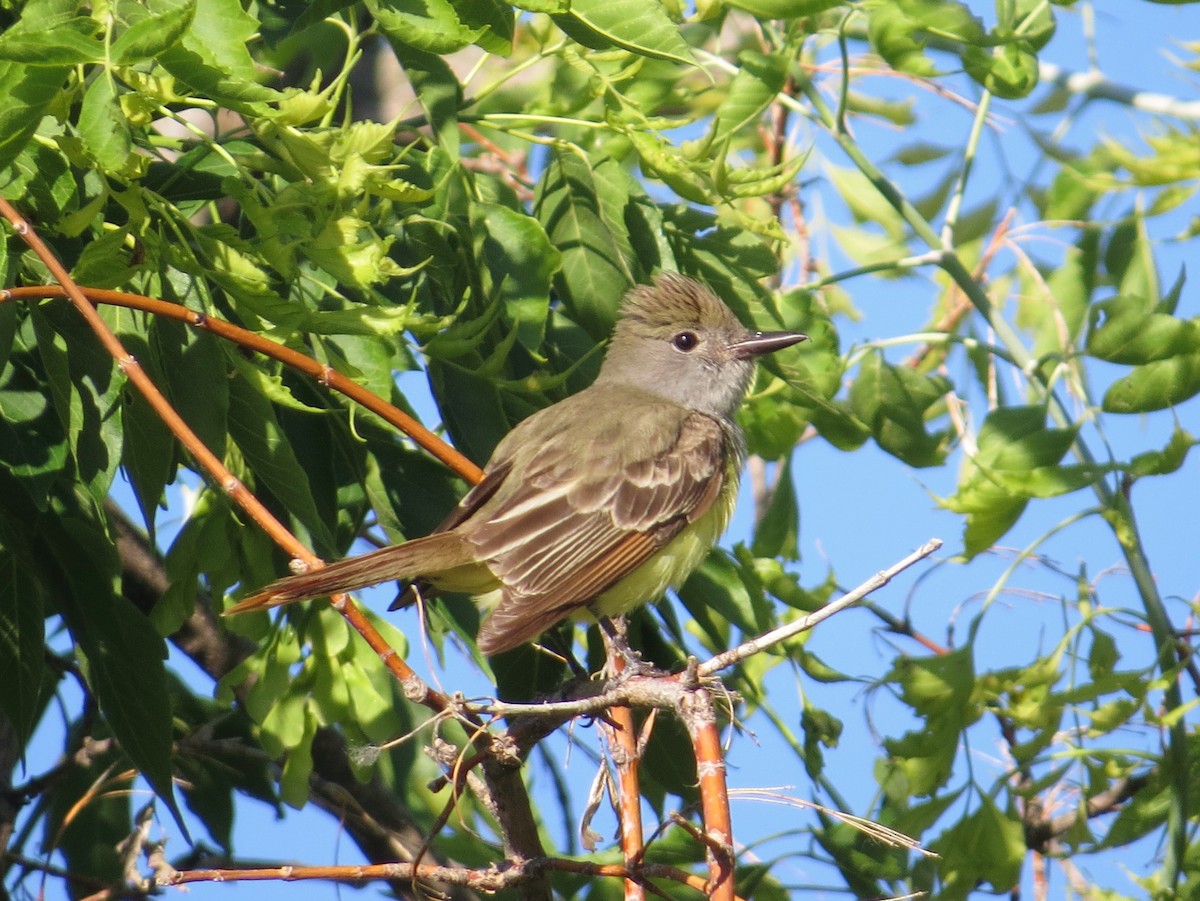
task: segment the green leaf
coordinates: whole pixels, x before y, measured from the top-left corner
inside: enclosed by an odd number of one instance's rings
[[[309,782],[313,769],[312,742],[319,724],[310,704],[306,703],[302,705],[303,717],[303,730],[300,737],[286,746],[288,751],[280,779],[280,797],[282,801],[295,809],[302,809],[309,799]]]
[[[1115,641],[1111,635],[1096,627],[1091,627],[1088,631],[1091,636],[1091,647],[1089,648],[1087,660],[1089,675],[1095,679],[1112,673],[1121,656]]]
[[[117,96],[115,83],[108,71],[102,71],[85,91],[77,124],[86,151],[102,170],[110,172],[119,172],[125,168],[132,146],[132,138],[127,117],[122,112]]]
[[[1029,49],[1029,41],[1015,40],[993,48],[970,47],[963,54],[964,68],[972,78],[992,94],[1005,99],[1020,99],[1026,97],[1037,87],[1039,79],[1038,57]]]
[[[930,409],[952,388],[949,380],[940,376],[925,376],[906,366],[893,366],[885,362],[881,354],[876,353],[866,357],[851,387],[849,398],[851,409],[862,422],[867,423],[881,448],[913,466],[936,466],[944,460],[949,439],[948,429],[932,435],[926,430],[925,421]]]
[[[725,0],[725,5],[748,12],[760,19],[791,19],[812,16],[844,4],[846,0]]]
[[[345,678],[350,687],[350,701],[354,709],[354,720],[373,741],[386,742],[402,731],[402,723],[396,707],[394,692],[394,678],[377,653],[355,635],[342,658]],[[407,637],[388,620],[372,616],[368,611],[368,616],[387,642],[398,654],[407,655],[410,649]]]
[[[119,374],[113,359],[100,345],[96,336],[72,307],[63,302],[36,308],[33,318],[38,337],[38,348],[48,377],[51,396],[67,436],[79,481],[86,486],[98,504],[104,500],[118,468],[124,435],[121,423],[121,400],[124,377]],[[131,314],[118,308],[101,314],[110,324]]]
[[[160,62],[186,81],[190,75],[197,88],[204,84],[215,85],[227,80],[231,82],[255,82],[257,73],[247,45],[258,30],[259,22],[247,13],[237,0],[196,0],[189,25],[184,34],[181,48],[172,47],[170,53]]]
[[[1131,373],[1113,383],[1105,393],[1102,404],[1103,411],[1115,413],[1142,413],[1165,409],[1175,406],[1200,393],[1200,353],[1191,353],[1137,366]]]
[[[800,522],[800,511],[791,471],[792,456],[788,456],[779,466],[779,471],[771,495],[770,501],[755,528],[751,548],[753,555],[762,558],[782,558],[788,560],[800,560],[798,541]]]
[[[804,736],[804,757],[805,769],[810,778],[819,778],[823,769],[824,757],[822,747],[835,748],[843,729],[843,723],[828,712],[806,703],[801,716],[801,726]]]
[[[435,529],[463,495],[461,483],[449,475],[444,465],[434,460],[424,453],[407,448],[400,444],[381,440],[373,441],[374,452],[370,459],[367,489],[371,497],[371,507],[381,516],[381,524],[395,536],[427,534]]]
[[[972,648],[968,646],[946,654],[916,658],[900,658],[885,679],[899,685],[902,700],[923,720],[922,727],[895,739],[885,740],[890,766],[899,771],[907,783],[907,791],[914,795],[930,795],[946,782],[949,777],[962,730],[978,719],[982,712],[980,703],[975,697],[976,680]]]
[[[147,8],[147,14],[135,21],[118,36],[109,49],[109,58],[113,65],[132,65],[156,58],[178,42],[191,24],[196,10],[196,0],[158,0]]]
[[[247,104],[264,103],[283,100],[287,95],[259,83],[260,71],[248,48],[259,31],[260,22],[246,12],[239,0],[196,0],[191,21],[181,38],[158,57],[158,62],[183,83],[213,100],[238,108]]]
[[[1112,701],[1098,705],[1094,708],[1084,713],[1088,720],[1087,734],[1089,738],[1096,738],[1110,733],[1126,725],[1142,708],[1142,700],[1135,698],[1118,698]]]
[[[871,10],[868,22],[868,35],[871,45],[893,69],[921,76],[933,76],[936,71],[931,61],[924,54],[924,42],[915,34],[910,21],[897,4],[885,4]]]
[[[21,485],[38,511],[45,511],[49,502],[49,493],[66,468],[69,452],[65,429],[48,394],[31,320],[27,320],[15,337],[13,351],[4,370],[0,371],[0,470],[7,470]]]
[[[350,287],[367,288],[382,284],[403,274],[389,254],[394,237],[380,237],[368,223],[355,216],[343,216],[328,221],[322,230],[300,246],[304,256],[328,273],[337,281]]]
[[[1049,220],[1065,220],[1086,219],[1090,210],[1100,195],[1088,176],[1093,175],[1092,167],[1085,161],[1077,161],[1062,166],[1039,202],[1042,218]]]
[[[1153,302],[1149,299],[1161,297],[1160,283],[1155,261],[1153,245],[1146,232],[1144,218],[1135,215],[1121,221],[1110,233],[1107,245],[1104,249],[1103,262],[1117,288],[1120,295],[1129,298],[1142,298],[1147,305],[1146,312],[1150,312]]]
[[[600,50],[606,46],[616,46],[639,55],[696,65],[689,46],[659,0],[573,0],[568,13],[555,17],[561,28],[585,46]]]
[[[553,245],[561,249],[561,267],[555,282],[559,296],[570,315],[597,341],[607,338],[611,332],[621,297],[634,281],[621,252],[618,235],[623,229],[605,217],[598,197],[595,173],[587,159],[567,150],[560,150],[553,155],[538,185],[533,211]]]
[[[1148,451],[1134,456],[1129,465],[1129,472],[1135,476],[1162,475],[1175,472],[1182,466],[1190,449],[1197,444],[1197,439],[1177,424],[1168,445],[1162,451]]]
[[[1028,41],[1033,51],[1039,51],[1052,39],[1056,31],[1056,23],[1052,5],[1036,0],[1018,0],[1015,4],[1000,8],[998,30],[1004,35],[1018,35],[1022,41]]]
[[[1034,467],[1026,470],[1014,471],[995,469],[990,470],[988,475],[996,484],[1009,492],[1012,496],[1030,498],[1045,498],[1061,496],[1091,485],[1105,474],[1120,468],[1115,465],[1081,464]]]
[[[674,717],[660,718],[654,725],[654,739],[647,744],[645,754],[642,759],[643,795],[657,810],[662,810],[666,796],[671,795],[680,799],[686,806],[698,803],[697,778],[695,756],[692,743],[680,720]],[[667,727],[660,732],[662,726]]]
[[[174,480],[178,464],[175,439],[159,415],[148,403],[140,391],[127,384],[124,388],[122,422],[125,434],[121,463],[132,487],[148,531],[153,536],[157,508],[164,500],[165,487]],[[149,335],[124,333],[120,336],[127,350],[141,365],[153,383],[163,389],[169,382],[163,371],[156,343],[167,320],[156,317],[149,325]],[[179,325],[174,333],[181,336],[183,326]]]
[[[924,52],[930,38],[935,37],[943,42],[960,42],[972,47],[985,43],[985,33],[981,24],[966,5],[955,0],[874,0],[869,5],[868,36],[872,45],[894,69],[921,76],[937,75],[937,69]]]
[[[211,335],[194,332],[179,322],[156,318],[150,328],[148,343],[156,359],[157,369],[164,377],[164,394],[205,445],[219,457],[224,455],[227,440],[230,370],[225,353],[217,338]]]
[[[419,101],[426,113],[443,150],[457,157],[459,143],[458,112],[463,103],[462,87],[450,66],[440,56],[422,51],[393,39],[391,43]]]
[[[1022,281],[1017,319],[1018,325],[1035,335],[1033,353],[1035,357],[1073,353],[1080,334],[1087,321],[1089,300],[1093,286],[1090,282],[1089,260],[1085,251],[1081,249],[1068,254],[1065,260],[1050,273],[1025,274]]]
[[[904,166],[916,166],[943,159],[951,153],[951,149],[942,145],[919,140],[897,149],[890,158]]]
[[[515,18],[513,6],[498,0],[455,0],[454,4],[462,21],[469,27],[483,30],[475,44],[490,53],[501,56],[511,55],[515,28]]]
[[[890,827],[910,836],[917,837],[924,835],[961,796],[964,789],[960,788],[937,796],[929,801],[894,810],[889,806],[886,810],[891,816],[885,820]]]
[[[188,835],[172,791],[172,710],[166,687],[166,644],[142,613],[118,591],[120,566],[114,546],[98,523],[85,514],[75,498],[41,520],[48,546],[69,588],[56,598],[76,644],[86,678],[120,746],[172,812],[185,836]]]
[[[56,221],[74,206],[78,190],[77,175],[63,154],[41,143],[29,142],[20,153],[9,170],[14,174],[3,190],[11,199],[18,199],[23,213],[37,221]]]
[[[69,66],[35,66],[0,60],[0,95],[6,99],[0,105],[0,176],[19,154],[35,131],[46,109],[61,93],[66,78],[70,70]],[[4,185],[0,184],[7,196],[12,196]]]
[[[46,698],[43,683],[45,654],[42,586],[33,574],[37,567],[30,567],[28,556],[32,551],[19,536],[12,533],[4,519],[0,517],[0,683],[6,687],[0,694],[0,709],[12,725],[18,746],[25,746],[37,723]]]
[[[77,284],[103,288],[118,288],[127,285],[137,272],[137,267],[133,264],[130,247],[132,243],[130,233],[126,227],[105,232],[99,237],[87,243],[74,266],[71,273]]]
[[[367,6],[383,33],[392,40],[407,44],[421,51],[436,54],[452,53],[480,40],[488,31],[487,26],[471,28],[464,23],[449,0],[368,0]]]
[[[753,598],[751,592],[735,563],[724,553],[717,551],[710,554],[706,559],[688,578],[678,591],[678,596],[695,619],[715,649],[724,650],[729,646],[731,625],[736,626],[743,634],[752,635],[768,626],[760,621]],[[761,587],[755,588],[761,595]]]
[[[1077,429],[1049,429],[1045,427],[1045,413],[1042,407],[1007,407],[992,411],[979,430],[977,453],[964,461],[956,494],[942,501],[944,506],[967,517],[964,542],[966,555],[972,556],[988,548],[1007,532],[1020,516],[1029,498],[1045,492],[1055,494],[1081,487],[1098,477],[1104,470],[1088,467],[1070,468],[1056,467],[1074,440]]]
[[[329,553],[337,549],[332,535],[316,507],[308,477],[280,426],[270,402],[243,376],[231,380],[229,384],[229,433],[238,446],[258,481],[281,501],[288,510],[306,527],[322,553]]]
[[[1101,145],[1109,158],[1111,170],[1122,169],[1127,173],[1127,181],[1137,186],[1164,187],[1168,189],[1162,202],[1169,207],[1174,188],[1183,187],[1192,180],[1193,165],[1189,132],[1168,126],[1160,133],[1146,135],[1145,141],[1150,147],[1150,153],[1138,153],[1119,142],[1111,139],[1103,139]],[[1139,220],[1145,215],[1138,211]],[[1155,209],[1160,205],[1156,200]]]
[[[982,882],[989,883],[996,893],[1007,892],[1018,884],[1026,852],[1024,830],[1019,818],[1001,811],[987,794],[980,794],[980,808],[945,831],[929,847],[943,857],[940,867],[944,882],[942,891],[952,897],[963,896]]]
[[[666,137],[658,133],[634,130],[626,134],[638,155],[645,176],[659,178],[682,198],[698,204],[711,205],[715,202],[716,189],[711,176],[712,166],[708,160],[695,160],[690,158],[699,155],[694,151],[688,156]]]
[[[783,88],[790,59],[786,54],[767,55],[751,50],[744,50],[738,56],[738,70],[728,89],[728,93],[714,115],[711,137],[714,143],[718,144],[756,122]]]
[[[901,699],[919,715],[926,718],[939,716],[964,714],[974,687],[975,675],[973,653],[969,646],[944,654],[922,657],[900,658],[886,678],[890,682],[896,682],[901,686]]]
[[[476,233],[484,237],[481,258],[486,263],[488,276],[508,318],[514,321],[520,344],[533,353],[539,352],[544,338],[549,311],[551,281],[561,266],[561,254],[552,244],[538,220],[501,204],[477,203],[471,207]]]
[[[1168,314],[1155,312],[1144,313],[1142,301],[1119,297],[1093,305],[1090,315],[1086,351],[1096,358],[1115,363],[1139,365],[1183,355],[1200,353],[1200,319],[1184,320]]]
[[[158,506],[165,503],[165,488],[171,482],[176,471],[175,446],[173,435],[139,392],[131,392],[122,415],[126,439],[123,444],[122,465],[132,487],[147,528],[153,535]]]
[[[0,34],[0,60],[53,68],[100,61],[104,55],[103,43],[97,39],[100,29],[97,20],[84,16],[69,16],[63,13],[48,12],[47,7],[62,6],[57,3],[32,2],[27,5],[17,23]]]
[[[839,195],[849,208],[856,221],[874,223],[880,226],[889,239],[896,244],[903,242],[910,231],[902,216],[861,172],[856,169],[843,169],[828,167],[829,175]]]

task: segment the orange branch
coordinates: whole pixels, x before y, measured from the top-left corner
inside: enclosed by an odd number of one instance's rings
[[[640,763],[639,742],[634,723],[633,710],[629,707],[611,707],[607,713],[608,721],[598,720],[609,745],[611,755],[617,768],[618,796],[618,810],[621,846],[626,866],[632,868],[640,864],[644,856],[644,832],[642,818],[639,773]],[[626,880],[624,894],[626,901],[645,901],[645,888],[636,880]]]
[[[92,304],[106,304],[141,310],[155,315],[180,321],[281,362],[311,377],[350,398],[411,437],[417,444],[460,476],[473,484],[481,480],[483,470],[402,410],[328,366],[304,354],[238,326],[176,304],[140,295],[104,289],[79,288],[80,293]],[[60,285],[19,287],[0,290],[0,301],[69,297],[69,293]]]
[[[707,890],[710,898],[720,901],[731,901],[735,898],[734,883],[734,859],[732,847],[733,832],[726,779],[726,768],[711,695],[706,688],[700,688],[691,694],[691,702],[682,713],[694,746],[710,874]]]

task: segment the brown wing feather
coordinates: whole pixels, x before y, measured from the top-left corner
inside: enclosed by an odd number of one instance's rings
[[[501,603],[481,631],[479,644],[484,653],[494,653],[523,643],[583,606],[641,566],[711,507],[725,481],[730,439],[721,424],[707,416],[650,400],[629,409],[620,436],[577,434],[569,450],[550,439],[516,469],[525,477],[483,515],[464,525],[463,532],[503,585]],[[578,441],[593,438],[591,460],[579,467]]]

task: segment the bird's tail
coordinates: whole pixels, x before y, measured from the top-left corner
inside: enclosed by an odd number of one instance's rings
[[[410,580],[473,564],[476,560],[474,549],[455,532],[440,532],[363,555],[338,561],[318,569],[280,579],[224,611],[225,616],[269,608],[356,589],[391,580]]]

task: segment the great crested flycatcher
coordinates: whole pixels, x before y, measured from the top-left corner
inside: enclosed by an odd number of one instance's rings
[[[276,581],[226,612],[262,609],[393,580],[416,580],[437,590],[468,593],[492,609],[478,635],[479,651],[490,656],[522,645],[574,613],[587,611],[598,617],[621,614],[683,582],[722,534],[732,513],[745,454],[744,439],[734,417],[751,381],[754,358],[804,341],[800,332],[748,332],[724,303],[702,284],[673,272],[630,290],[595,384],[521,421],[497,446],[480,481],[433,534]]]

